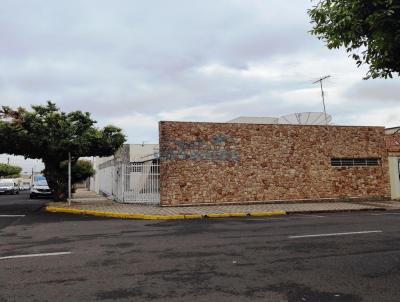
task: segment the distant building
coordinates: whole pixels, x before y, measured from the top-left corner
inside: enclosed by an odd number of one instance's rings
[[[234,123],[253,124],[278,124],[279,120],[279,118],[275,117],[259,117],[245,116],[242,116],[238,117],[227,122],[230,123]]]
[[[155,185],[153,179],[154,169],[158,169],[159,152],[159,148],[158,144],[124,144],[116,153],[114,156],[104,157],[95,157],[93,164],[96,173],[90,180],[90,190],[107,195],[113,196],[120,200],[127,201],[125,192],[129,191],[131,195],[135,192],[142,192],[151,183],[153,191]],[[157,192],[158,190],[158,179],[157,181]]]

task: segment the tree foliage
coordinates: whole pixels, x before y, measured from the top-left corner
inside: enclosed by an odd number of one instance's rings
[[[31,112],[21,107],[15,110],[3,105],[0,114],[0,153],[5,153],[23,156],[27,158],[41,159],[44,163],[45,167],[44,173],[53,192],[56,200],[65,199],[67,190],[67,181],[61,167],[61,163],[67,159],[70,151],[73,165],[80,157],[93,156],[111,156],[124,143],[125,137],[119,128],[112,126],[107,126],[102,129],[94,127],[95,122],[88,112],[75,111],[68,113],[61,112],[54,103],[49,101],[46,105],[33,105]]]
[[[313,28],[310,32],[325,41],[328,48],[333,49],[344,47],[349,54],[355,59],[358,67],[363,64],[369,64],[369,70],[365,78],[392,77],[395,72],[399,76],[400,68],[400,0],[321,0],[313,8],[308,11]]]
[[[1,163],[0,164],[0,177],[5,177],[16,178],[20,177],[20,172],[21,174],[22,168],[21,167],[7,164]]]
[[[95,171],[91,162],[92,161],[86,160],[77,160],[71,167],[71,180],[72,184],[80,183],[80,182],[84,181],[95,174]],[[68,161],[63,161],[60,166],[66,178],[68,175]]]

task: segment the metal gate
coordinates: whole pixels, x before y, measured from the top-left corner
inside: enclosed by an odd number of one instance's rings
[[[153,162],[149,161],[150,162],[138,163],[131,163],[123,164],[123,174],[122,178],[123,188],[123,202],[132,203],[149,203],[156,204],[160,202],[159,185],[159,179],[160,175],[159,170],[159,165],[158,161]]]
[[[135,203],[158,204],[160,200],[159,187],[160,168],[157,160],[140,163],[131,163],[115,162],[113,159],[100,165],[99,169],[96,173],[99,183],[99,191],[111,197],[117,201],[129,203]]]

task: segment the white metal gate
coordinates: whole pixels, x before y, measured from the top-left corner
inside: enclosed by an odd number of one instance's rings
[[[159,170],[159,163],[152,162],[148,162],[140,163],[133,163],[123,164],[123,201],[129,203],[159,203],[160,199],[159,190],[159,179],[160,175]]]
[[[140,163],[129,163],[117,162],[111,160],[99,166],[99,169],[96,173],[99,183],[99,191],[109,196],[111,196],[117,201],[129,203],[137,203],[156,204],[160,202],[159,185],[160,169],[158,161],[151,161]]]

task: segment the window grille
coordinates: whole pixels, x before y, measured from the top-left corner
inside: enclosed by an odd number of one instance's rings
[[[331,165],[334,166],[340,167],[345,166],[377,166],[381,164],[381,159],[379,158],[331,158]]]
[[[130,167],[128,168],[130,168],[130,172],[138,173],[142,173],[143,169],[143,164],[141,163],[132,163]]]

